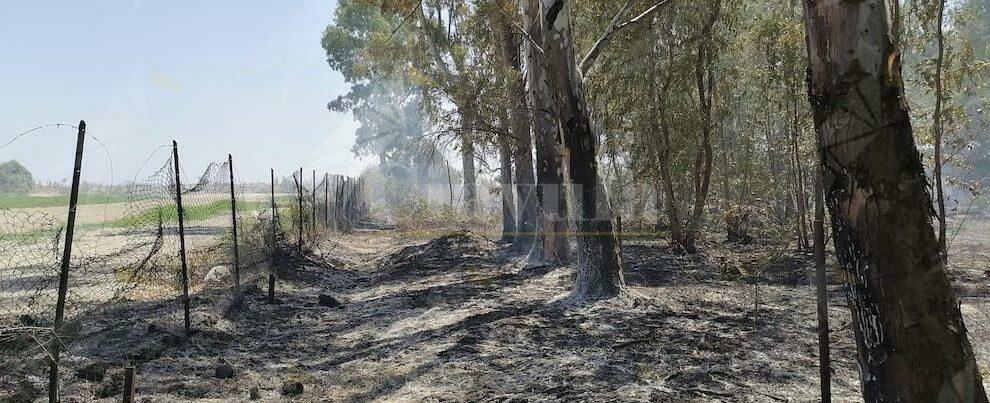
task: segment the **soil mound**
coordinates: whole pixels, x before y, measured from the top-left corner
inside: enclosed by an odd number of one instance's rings
[[[429,270],[446,269],[474,261],[478,261],[496,249],[496,244],[488,239],[465,231],[450,234],[431,240],[425,244],[409,246],[394,253],[383,261],[380,267],[387,267],[394,271]]]

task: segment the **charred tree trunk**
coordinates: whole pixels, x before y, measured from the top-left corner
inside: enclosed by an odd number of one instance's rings
[[[529,122],[529,115],[526,105],[526,92],[522,78],[519,43],[513,34],[514,28],[506,22],[502,34],[502,57],[505,65],[509,70],[509,78],[507,96],[510,103],[510,123],[513,140],[513,158],[516,170],[516,184],[519,210],[517,230],[513,249],[520,252],[529,251],[532,246],[536,230],[537,210],[537,200],[534,194],[535,181],[532,152],[533,145]]]
[[[516,208],[514,202],[512,163],[510,140],[503,135],[500,135],[499,142],[500,166],[500,177],[502,204],[502,233],[501,242],[508,243],[515,241],[516,227]]]
[[[851,2],[812,0],[804,2],[809,61],[809,94],[825,177],[826,202],[830,211],[837,258],[847,277],[847,298],[853,317],[864,400],[871,402],[888,401],[932,402],[937,401],[987,402],[985,393],[956,298],[952,292],[932,222],[933,209],[920,157],[914,142],[901,76],[899,55],[888,28],[890,3],[878,0]]]
[[[572,299],[579,301],[611,298],[620,294],[625,288],[618,242],[613,226],[614,215],[605,189],[599,176],[597,153],[597,139],[591,128],[589,114],[583,91],[582,79],[576,63],[571,33],[570,12],[572,1],[562,0],[540,0],[540,20],[544,27],[543,47],[547,74],[553,93],[553,103],[567,152],[570,177],[579,195],[580,212],[578,242],[578,259]]]
[[[569,262],[570,247],[567,235],[568,229],[568,210],[566,193],[563,187],[565,180],[563,169],[562,144],[559,128],[553,111],[551,90],[547,77],[542,51],[536,49],[532,42],[524,42],[524,49],[527,60],[526,65],[526,80],[528,84],[527,101],[531,114],[537,160],[536,167],[538,214],[538,238],[534,243],[527,260],[530,265],[558,265]],[[523,0],[524,26],[531,40],[539,44],[543,44],[543,30],[539,15],[539,0]]]

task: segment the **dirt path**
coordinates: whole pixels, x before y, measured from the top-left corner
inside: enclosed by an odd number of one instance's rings
[[[624,251],[632,297],[574,308],[560,305],[570,283],[570,269],[524,269],[520,257],[485,239],[461,234],[431,240],[406,238],[387,231],[363,231],[328,241],[320,252],[332,257],[327,265],[305,265],[277,284],[278,304],[265,304],[261,286],[247,286],[244,308],[232,311],[225,295],[205,293],[193,299],[195,334],[186,342],[163,329],[176,321],[177,306],[124,305],[102,322],[109,330],[82,337],[72,350],[63,375],[65,395],[83,402],[111,393],[120,369],[112,369],[102,382],[78,380],[73,371],[101,360],[119,362],[125,355],[140,362],[138,394],[147,402],[249,400],[253,388],[259,401],[613,401],[817,401],[817,348],[814,291],[807,277],[811,272],[808,256],[787,254],[775,260],[763,260],[766,249],[709,245],[707,254],[688,257],[668,255],[662,242],[627,242]],[[848,316],[839,285],[832,286],[833,394],[838,402],[859,400],[858,383]],[[986,321],[977,305],[987,301],[978,295],[967,299],[964,307],[978,353],[985,358]],[[344,304],[338,309],[318,305],[318,294],[330,294]],[[233,367],[233,378],[219,380],[214,374],[220,361]],[[763,267],[758,285],[738,276],[738,272]],[[300,395],[283,395],[283,383],[299,382],[304,388]],[[118,401],[118,394],[103,400]]]

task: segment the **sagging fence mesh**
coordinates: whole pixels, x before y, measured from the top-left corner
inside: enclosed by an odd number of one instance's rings
[[[65,212],[68,207],[42,208],[0,206],[0,366],[11,369],[9,377],[19,370],[43,378],[35,366],[23,365],[25,360],[52,357],[51,350],[71,348],[76,339],[107,329],[123,327],[139,321],[181,336],[210,320],[212,313],[196,306],[197,295],[219,295],[241,304],[239,284],[248,284],[271,275],[282,276],[313,248],[330,234],[346,231],[368,211],[362,180],[334,175],[311,176],[308,187],[302,170],[295,172],[290,182],[276,180],[273,170],[271,184],[231,182],[236,178],[229,159],[211,163],[190,182],[173,157],[161,162],[157,169],[128,185],[124,200],[76,207],[78,215],[67,272],[62,327],[54,329],[66,228]],[[132,359],[136,357],[104,357],[108,359]]]

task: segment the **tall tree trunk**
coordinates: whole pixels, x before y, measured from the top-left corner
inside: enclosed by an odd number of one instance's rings
[[[729,178],[730,170],[729,149],[727,137],[723,125],[720,125],[720,151],[721,159],[720,163],[721,167],[720,172],[720,187],[721,199],[720,208],[722,212],[727,211],[730,205],[733,204],[733,199],[729,189]]]
[[[656,179],[654,183],[653,194],[654,192],[654,206],[656,214],[656,218],[655,229],[658,232],[662,230],[664,226],[662,219],[664,203],[663,202],[663,190],[660,179]]]
[[[939,401],[987,402],[985,392],[956,298],[952,292],[932,223],[932,205],[920,157],[914,142],[901,76],[900,55],[889,34],[889,2],[878,0],[849,1],[813,0],[804,2],[809,60],[809,95],[825,173],[825,188],[837,258],[846,273],[849,305],[853,316],[864,400],[871,402],[888,401],[932,402]]]
[[[466,214],[473,215],[477,212],[477,201],[476,180],[475,163],[474,146],[472,140],[467,136],[463,136],[461,149],[463,180],[463,194]]]
[[[597,139],[591,129],[589,113],[583,91],[582,79],[575,60],[569,15],[573,1],[563,0],[540,0],[540,20],[544,25],[544,36],[543,47],[548,78],[554,93],[553,105],[561,128],[568,157],[569,173],[579,195],[580,213],[578,243],[578,258],[574,288],[571,296],[573,300],[606,299],[619,295],[625,288],[622,272],[622,265],[617,238],[613,228],[614,213],[598,172]]]
[[[509,77],[507,85],[507,98],[510,104],[510,123],[513,140],[513,158],[516,170],[516,181],[519,211],[517,230],[513,249],[520,252],[529,251],[533,244],[537,218],[537,199],[534,194],[535,183],[533,161],[533,145],[529,122],[529,115],[526,105],[526,91],[522,77],[519,44],[513,35],[514,29],[507,21],[503,27],[501,38],[503,63],[509,70]]]
[[[699,100],[699,108],[702,116],[701,143],[695,159],[694,174],[694,197],[693,210],[682,235],[678,242],[687,253],[696,253],[696,241],[701,230],[703,215],[709,191],[712,168],[713,150],[711,141],[713,104],[715,90],[714,63],[715,57],[709,41],[711,30],[719,15],[721,2],[717,0],[705,30],[703,39],[698,44],[698,54],[695,65],[695,76]]]
[[[807,227],[808,228],[806,217],[808,212],[805,185],[806,180],[800,155],[799,137],[800,129],[798,115],[797,95],[792,96],[793,112],[792,119],[792,143],[794,155],[796,181],[797,203],[797,207],[799,216],[800,238],[804,240],[803,248],[808,249],[809,247]]]
[[[507,243],[515,241],[516,229],[516,208],[514,202],[513,180],[512,169],[512,159],[510,141],[504,134],[499,134],[499,141],[500,167],[500,177],[502,204],[502,235],[501,242]]]
[[[526,80],[528,84],[527,101],[531,114],[537,159],[536,168],[538,212],[538,239],[534,243],[527,260],[529,265],[557,265],[569,262],[570,248],[568,236],[568,209],[566,192],[563,187],[565,180],[563,168],[562,145],[559,128],[553,110],[551,89],[547,76],[542,51],[536,49],[533,43],[527,41],[523,43],[526,57]],[[543,44],[543,30],[539,15],[539,0],[523,0],[521,4],[524,15],[524,27],[530,39],[539,44]]]
[[[936,34],[938,54],[936,59],[935,92],[935,106],[933,117],[934,166],[933,170],[934,174],[938,212],[937,218],[939,222],[938,233],[938,244],[944,260],[947,256],[946,233],[946,216],[943,177],[942,156],[943,134],[942,112],[943,106],[943,77],[944,43],[943,27],[945,0],[939,0],[937,16],[937,25]]]

